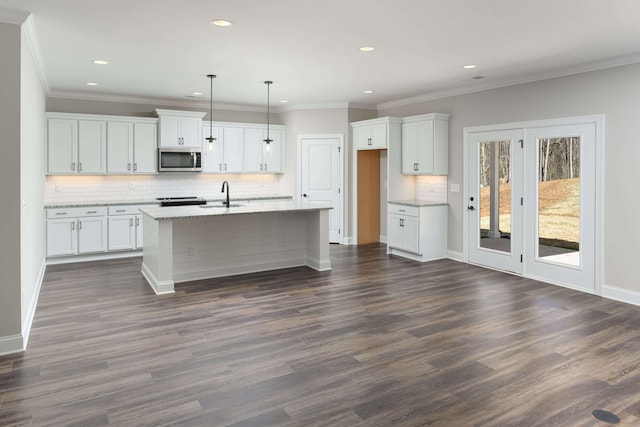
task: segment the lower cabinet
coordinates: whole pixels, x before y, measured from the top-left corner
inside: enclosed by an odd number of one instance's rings
[[[425,261],[446,258],[447,236],[447,225],[448,205],[408,206],[389,202],[387,209],[387,253],[394,254],[421,261]]]
[[[129,205],[127,206],[94,207],[86,208],[63,208],[47,209],[46,216],[47,257],[59,257],[115,251],[121,251],[141,249],[143,243],[142,222],[142,216],[137,205]]]
[[[109,239],[108,250],[111,251],[132,250],[142,248],[142,216],[139,211],[139,206],[116,206],[114,207],[109,207],[108,228]]]
[[[46,230],[47,236],[47,256],[63,256],[103,252],[107,251],[107,225],[106,208],[101,207],[97,208],[85,208],[51,209],[47,210]]]

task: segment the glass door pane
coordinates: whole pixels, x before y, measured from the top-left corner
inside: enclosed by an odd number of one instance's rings
[[[581,199],[580,164],[581,140],[580,136],[568,136],[560,138],[537,138],[538,159],[537,224],[537,245],[536,260],[563,264],[580,267],[580,211]]]
[[[501,141],[494,141],[480,142],[478,160],[480,201],[479,205],[480,227],[480,247],[511,253],[511,141],[507,140]]]

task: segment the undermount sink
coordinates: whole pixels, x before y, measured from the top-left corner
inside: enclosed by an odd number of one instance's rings
[[[212,205],[206,204],[208,205],[201,205],[198,207],[203,208],[227,208],[227,206],[222,204],[218,205]],[[229,207],[241,207],[245,205],[237,204],[230,204]]]

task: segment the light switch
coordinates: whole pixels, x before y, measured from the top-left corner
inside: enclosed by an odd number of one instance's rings
[[[461,185],[452,183],[450,186],[450,191],[453,193],[459,193],[460,191],[460,186]]]

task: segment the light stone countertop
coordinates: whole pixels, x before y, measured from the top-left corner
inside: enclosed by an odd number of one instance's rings
[[[436,202],[424,200],[412,199],[410,200],[396,200],[388,201],[389,204],[393,204],[407,206],[422,207],[433,206],[437,206],[448,205],[448,202]]]
[[[136,205],[158,205],[159,201],[155,199],[139,199],[135,200],[98,201],[84,202],[55,202],[45,203],[44,209],[53,208],[89,207],[102,206]],[[240,200],[241,201],[258,201],[263,200],[265,201],[277,199],[287,199],[291,200],[293,196],[275,195],[271,195],[269,196],[261,196],[241,197],[231,198],[232,202]],[[224,196],[217,198],[204,198],[209,202],[221,202],[226,200]]]
[[[297,212],[327,210],[334,208],[330,207],[310,206],[308,202],[301,202],[289,201],[291,202],[271,203],[254,203],[238,206],[233,206],[229,208],[221,205],[207,205],[163,207],[155,206],[145,207],[141,209],[142,213],[147,215],[156,220],[181,219],[226,215],[249,214],[271,213],[278,212]]]

